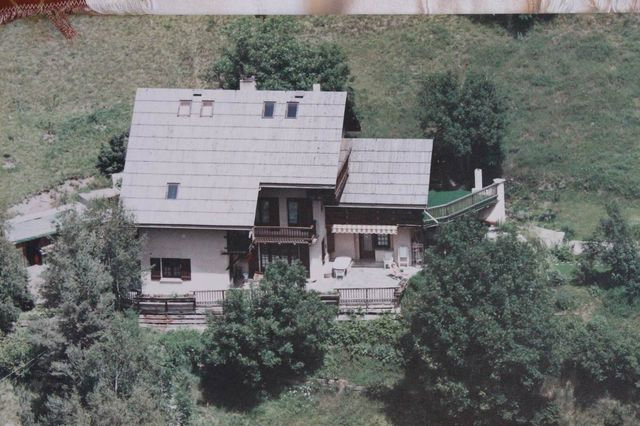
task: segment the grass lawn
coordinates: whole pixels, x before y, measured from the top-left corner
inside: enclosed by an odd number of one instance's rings
[[[640,206],[633,199],[640,195],[640,174],[638,170],[640,125],[640,15],[596,15],[592,16],[561,16],[536,24],[524,37],[516,38],[499,25],[461,16],[439,17],[302,17],[302,38],[333,40],[345,48],[354,79],[357,107],[362,119],[363,137],[419,137],[416,91],[423,73],[444,70],[485,72],[492,75],[509,99],[510,108],[506,147],[505,175],[511,203],[530,215],[547,208],[556,211],[555,228],[570,223],[578,236],[589,235],[608,200],[618,197],[631,216],[640,218]],[[75,16],[70,19],[80,34],[75,41],[66,41],[46,19],[26,19],[0,27],[0,94],[0,208],[73,176],[91,175],[100,144],[128,127],[136,87],[205,87],[201,75],[222,48],[221,26],[230,18],[202,17],[105,17]]]
[[[456,189],[458,190],[442,191],[430,190],[428,198],[428,206],[431,207],[439,206],[445,204],[462,197],[471,193],[472,192],[462,189]]]

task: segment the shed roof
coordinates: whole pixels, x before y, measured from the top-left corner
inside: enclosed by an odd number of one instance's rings
[[[371,205],[410,206],[414,207],[425,208],[428,200],[430,172],[433,140],[427,139],[363,139],[344,140],[341,158],[346,158],[345,152],[351,151],[348,157],[349,174],[347,182],[340,199],[340,205],[356,205],[360,204]]]
[[[253,226],[258,191],[261,184],[300,185],[331,187],[335,185],[342,134],[346,92],[233,90],[164,89],[137,89],[122,185],[121,198],[125,206],[135,213],[137,223],[142,226],[165,226],[180,225],[237,228]],[[286,102],[299,102],[297,119],[285,118]],[[276,101],[274,118],[262,118],[264,101]],[[178,199],[166,199],[167,183],[179,183]],[[180,100],[191,101],[189,116],[177,116]],[[213,102],[213,115],[200,116],[204,100]]]
[[[65,212],[72,210],[79,212],[83,210],[84,206],[78,203],[73,203],[31,214],[18,216],[5,222],[5,228],[7,239],[15,244],[53,235],[56,231],[56,227],[60,219]]]

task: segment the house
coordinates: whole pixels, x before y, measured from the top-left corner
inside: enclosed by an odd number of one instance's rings
[[[138,227],[146,242],[142,263],[146,270],[143,293],[154,295],[169,295],[230,288],[262,274],[270,263],[278,259],[301,261],[308,271],[310,284],[330,277],[332,260],[346,256],[361,265],[382,266],[384,260],[403,258],[409,265],[422,256],[413,249],[421,247],[423,216],[428,204],[432,141],[428,139],[345,139],[343,128],[347,92],[322,92],[317,84],[309,91],[281,91],[257,90],[255,81],[243,80],[239,90],[137,89],[122,183],[121,201],[134,215]]]

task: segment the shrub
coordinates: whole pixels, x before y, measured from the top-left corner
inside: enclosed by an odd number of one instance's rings
[[[231,292],[224,304],[225,316],[212,318],[203,337],[205,344],[203,360],[206,369],[207,385],[215,386],[222,395],[252,395],[256,398],[316,369],[321,365],[335,312],[321,301],[317,294],[306,290],[306,270],[299,262],[291,266],[283,262],[276,262],[268,267],[260,286],[249,294],[242,291]]]
[[[27,287],[28,277],[20,256],[13,245],[3,237],[0,231],[0,334],[5,333],[11,330],[21,311],[29,310],[35,305]],[[2,225],[0,221],[0,230]]]
[[[549,290],[544,273],[542,256],[529,244],[518,241],[514,235],[508,234],[493,241],[484,237],[484,228],[473,218],[464,218],[439,228],[435,244],[427,253],[423,273],[413,280],[403,300],[402,313],[409,331],[403,338],[403,353],[406,364],[406,383],[419,396],[418,404],[443,419],[443,425],[499,425],[532,424],[549,404],[539,395],[544,376],[548,373],[551,363],[549,356],[551,345],[550,325],[552,316]]]
[[[107,144],[102,145],[98,157],[96,165],[101,174],[108,177],[115,173],[123,171],[124,167],[127,147],[127,143],[129,135],[129,130],[118,135],[112,137]]]
[[[403,322],[389,315],[385,315],[375,320],[356,320],[340,321],[336,323],[330,337],[329,342],[332,346],[342,348],[352,357],[370,357],[385,362],[397,364],[402,361],[398,348],[399,341],[405,330]]]

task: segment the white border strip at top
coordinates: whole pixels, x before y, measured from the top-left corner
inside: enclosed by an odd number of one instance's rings
[[[444,14],[501,14],[524,13],[617,13],[640,12],[640,0],[87,0],[88,5],[94,12],[104,14],[146,14],[169,15],[290,15],[331,14],[355,15],[366,14],[423,14],[427,15]]]

